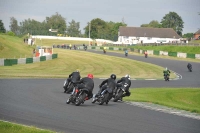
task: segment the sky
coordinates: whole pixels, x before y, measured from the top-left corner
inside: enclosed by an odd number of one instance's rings
[[[45,21],[46,17],[50,17],[58,12],[61,16],[65,18],[67,24],[73,20],[76,22],[80,22],[80,29],[84,34],[84,27],[86,27],[87,23],[94,19],[99,18],[107,22],[111,21],[114,22],[122,22],[122,20],[130,27],[139,27],[143,24],[147,24],[153,20],[160,22],[164,16],[170,12],[176,12],[182,19],[184,23],[183,34],[190,33],[194,33],[200,29],[200,15],[198,15],[200,12],[200,0],[0,0],[0,19],[4,24],[5,30],[10,30],[9,26],[10,24],[10,18],[13,17],[18,21],[18,24],[26,19],[30,18],[40,22]]]

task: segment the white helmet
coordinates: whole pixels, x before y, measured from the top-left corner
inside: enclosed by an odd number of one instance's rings
[[[124,76],[127,77],[130,81],[130,76],[131,75],[127,74]]]
[[[167,70],[168,70],[167,66],[166,69]]]

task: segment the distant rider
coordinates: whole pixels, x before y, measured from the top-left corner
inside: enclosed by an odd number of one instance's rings
[[[77,85],[78,89],[83,89],[84,88],[88,89],[89,92],[87,97],[86,100],[87,100],[93,97],[93,93],[91,92],[93,92],[94,84],[93,78],[93,74],[88,74],[87,77],[82,78],[80,81],[75,82],[75,84],[79,84]]]
[[[170,76],[170,72],[171,74],[170,70],[166,67],[165,70],[163,70],[164,77],[166,74],[169,78]]]
[[[188,70],[189,69],[193,67],[192,66],[189,62],[187,65]]]
[[[68,87],[68,86],[71,81],[75,82],[80,80],[81,76],[80,77],[80,73],[78,69],[76,71],[71,73],[68,78],[67,80],[67,84],[63,87]],[[68,91],[67,90],[66,88],[64,92]]]
[[[128,50],[125,50],[125,55],[128,55]]]
[[[121,87],[124,86],[125,87],[125,91],[126,93],[121,96],[123,97],[132,95],[131,94],[129,91],[129,89],[131,85],[130,75],[128,74],[126,75],[119,80],[117,82],[117,87]],[[116,88],[114,93],[116,93],[116,89],[117,90]]]

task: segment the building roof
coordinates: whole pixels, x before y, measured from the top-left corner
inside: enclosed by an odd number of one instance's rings
[[[128,27],[120,26],[119,29],[119,36],[127,36],[142,37],[150,37],[165,38],[175,38],[177,39],[182,38],[171,28],[158,28],[142,27]]]
[[[198,31],[193,34],[200,34],[200,28]]]

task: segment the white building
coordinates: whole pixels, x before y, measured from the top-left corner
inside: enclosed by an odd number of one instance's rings
[[[117,44],[136,44],[153,43],[179,43],[181,42],[180,38],[182,38],[171,28],[159,28],[141,27],[128,27],[120,26],[119,28],[118,37],[118,41],[114,43]]]

